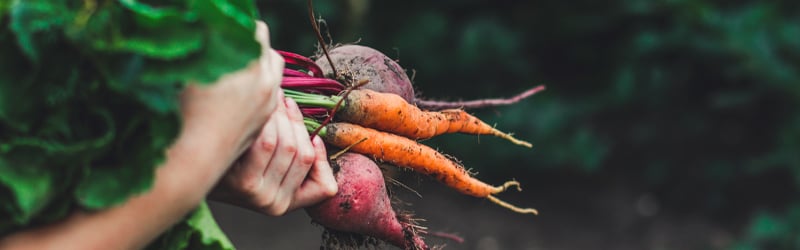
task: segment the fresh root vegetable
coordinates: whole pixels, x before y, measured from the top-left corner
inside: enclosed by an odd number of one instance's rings
[[[415,97],[414,90],[406,73],[395,61],[382,53],[369,47],[358,45],[343,45],[330,50],[328,54],[335,67],[339,72],[334,72],[328,60],[323,55],[315,61],[326,77],[333,78],[338,75],[345,79],[336,79],[346,82],[354,82],[365,79],[371,82],[363,87],[379,92],[397,94],[408,102],[413,102]]]
[[[323,237],[324,249],[354,248],[375,242],[376,238],[405,249],[429,249],[419,234],[426,233],[408,213],[399,214],[394,211],[389,200],[383,175],[371,158],[428,175],[463,194],[484,198],[518,213],[538,214],[537,209],[516,207],[493,196],[512,187],[521,190],[518,182],[512,180],[498,186],[489,185],[475,178],[456,161],[417,141],[446,133],[460,133],[497,136],[526,147],[532,147],[530,143],[516,139],[510,134],[502,132],[464,111],[468,109],[513,104],[543,90],[545,86],[538,86],[510,98],[502,98],[452,102],[418,99],[406,71],[395,61],[375,49],[358,45],[343,45],[329,50],[320,32],[312,2],[308,0],[309,19],[319,42],[320,53],[317,62],[295,53],[279,51],[288,66],[296,67],[284,69],[282,85],[286,98],[293,98],[299,105],[311,137],[319,136],[330,146],[343,148],[331,157],[339,190],[337,196],[305,209],[314,221],[326,227]],[[462,243],[462,237],[445,233],[430,234]]]
[[[519,183],[515,181],[509,181],[499,186],[492,186],[472,177],[468,171],[458,164],[432,148],[405,137],[372,129],[349,123],[329,123],[320,130],[319,135],[328,144],[342,148],[349,147],[352,152],[364,154],[401,167],[405,167],[430,176],[450,187],[464,194],[487,199],[499,205],[519,213],[539,214],[537,210],[530,208],[519,208],[494,197],[493,195],[504,191],[511,187],[515,187],[519,190]],[[308,130],[316,129],[320,125],[310,120],[306,120]]]
[[[506,139],[515,144],[531,148],[533,146],[529,143],[515,138],[509,134],[500,131],[460,109],[450,109],[436,112],[424,111],[402,99],[398,96],[390,93],[381,93],[369,90],[354,90],[347,96],[342,108],[338,111],[338,116],[341,120],[416,139],[427,139],[439,135],[449,133],[460,133],[480,135],[491,135]]]
[[[368,235],[405,249],[429,249],[420,235],[422,228],[414,224],[396,213],[391,206],[383,176],[377,164],[367,157],[359,154],[351,153],[346,153],[334,159],[333,165],[336,170],[335,177],[339,187],[336,196],[305,209],[313,221],[325,227],[338,231]]]
[[[460,109],[451,109],[439,111],[423,111],[409,103],[399,96],[391,93],[381,93],[366,89],[353,90],[347,95],[336,113],[336,118],[340,120],[361,125],[367,127],[404,136],[413,139],[427,139],[439,135],[449,133],[460,133],[480,135],[493,135],[510,141],[515,144],[531,148],[531,143],[514,138],[512,135],[500,131]],[[293,98],[301,105],[320,106],[328,108],[335,106],[338,101],[338,97],[324,97],[292,91],[285,91],[286,96]]]

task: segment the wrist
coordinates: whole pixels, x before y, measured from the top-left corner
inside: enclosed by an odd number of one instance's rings
[[[199,203],[223,175],[231,164],[240,154],[232,143],[232,139],[225,138],[222,134],[206,133],[195,130],[187,129],[182,132],[180,136],[167,152],[167,161],[159,170],[159,178],[164,178],[170,186],[169,188],[174,194],[172,198],[184,200],[190,204]]]

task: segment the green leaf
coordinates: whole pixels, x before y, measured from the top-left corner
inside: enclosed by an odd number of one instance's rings
[[[169,112],[176,112],[179,108],[179,104],[177,96],[179,95],[179,89],[175,88],[149,88],[145,85],[142,89],[136,92],[136,97],[143,103],[153,110],[160,113],[165,114]]]
[[[27,0],[25,1],[16,1],[10,5],[10,28],[16,35],[18,44],[26,56],[35,63],[40,62],[40,47],[48,46],[49,42],[53,41],[52,37],[59,35],[58,29],[62,27],[71,16],[64,3],[60,1],[49,1]]]
[[[233,245],[215,221],[211,212],[206,202],[203,202],[190,216],[187,220],[187,224],[191,229],[195,231],[199,239],[203,249],[223,249],[230,250],[235,249]]]
[[[43,208],[44,208],[55,193],[54,186],[54,172],[42,168],[38,166],[13,166],[1,156],[0,158],[0,185],[11,191],[12,197],[14,204],[4,204],[5,210],[11,210],[12,214],[12,220],[18,224],[23,224],[29,221]]]
[[[143,166],[126,166],[115,168],[92,168],[89,174],[77,187],[75,192],[76,198],[82,206],[91,209],[100,209],[109,207],[123,202],[133,195],[142,193],[150,188],[154,180],[154,174],[153,167]]]
[[[155,34],[133,34],[126,37],[120,37],[111,41],[99,40],[95,40],[93,47],[98,50],[114,52],[128,52],[138,54],[152,58],[168,60],[184,57],[193,52],[200,50],[203,46],[202,32],[195,28],[187,27],[166,30],[162,30]]]
[[[197,16],[195,12],[190,9],[188,10],[182,10],[175,6],[165,6],[161,5],[156,7],[134,0],[120,0],[119,2],[126,8],[132,12],[135,16],[136,22],[144,27],[153,28],[163,27],[165,25],[170,25],[183,22],[192,22],[197,20]]]
[[[211,212],[206,203],[207,202],[203,202],[191,213],[182,221],[174,226],[151,243],[146,249],[169,249],[173,250],[188,249],[229,250],[236,249],[215,221]]]
[[[136,1],[123,1],[121,6],[114,5],[93,11],[89,14],[83,15],[86,20],[70,26],[68,33],[74,44],[89,47],[93,52],[124,53],[130,53],[147,57],[167,60],[184,57],[193,52],[200,50],[203,46],[202,39],[206,25],[197,22],[196,14],[189,10],[179,10],[178,7],[166,6],[153,7]]]
[[[248,0],[211,0],[214,6],[224,15],[230,18],[243,27],[249,30],[254,30],[255,26],[255,17],[256,11],[255,6],[252,1]],[[249,34],[253,34],[252,32]]]
[[[159,85],[179,83],[183,83],[188,81],[200,83],[212,83],[224,74],[245,68],[246,65],[257,58],[260,53],[260,47],[253,37],[246,41],[233,41],[224,37],[224,34],[217,31],[213,31],[206,35],[206,47],[203,51],[180,60],[166,61],[149,60],[145,63],[143,72],[140,78],[142,82],[149,84]]]
[[[101,209],[121,203],[131,196],[147,191],[151,187],[154,180],[155,170],[165,159],[165,151],[177,135],[180,126],[177,115],[156,115],[143,112],[133,115],[137,118],[124,120],[126,127],[122,128],[112,150],[103,160],[104,165],[98,164],[89,169],[88,176],[81,180],[75,191],[76,200],[83,206],[92,209]],[[121,120],[125,118],[116,118]]]
[[[174,226],[167,231],[162,234],[155,240],[148,245],[145,249],[153,250],[171,249],[170,250],[188,249],[191,239],[192,235],[194,231],[186,225],[184,221]]]

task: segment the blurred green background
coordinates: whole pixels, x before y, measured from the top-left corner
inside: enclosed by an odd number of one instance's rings
[[[322,30],[329,33],[334,43],[354,43],[373,47],[400,61],[413,77],[418,96],[433,99],[451,100],[510,96],[534,85],[546,84],[548,90],[516,105],[473,111],[481,118],[534,143],[533,151],[494,138],[451,135],[426,142],[459,159],[491,184],[514,177],[524,183],[526,197],[515,202],[544,209],[570,207],[576,218],[588,219],[605,216],[590,205],[614,200],[593,201],[611,189],[628,194],[644,214],[642,221],[665,214],[674,219],[699,218],[725,230],[728,236],[709,240],[705,248],[746,249],[800,249],[800,96],[800,1],[654,1],[648,0],[574,1],[383,1],[353,0],[345,1],[315,1],[317,14],[327,21]],[[311,55],[315,50],[315,39],[308,20],[305,1],[260,1],[262,16],[270,25],[275,48]]]

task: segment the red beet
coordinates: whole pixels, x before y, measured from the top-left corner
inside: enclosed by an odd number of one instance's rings
[[[379,51],[366,46],[356,45],[345,45],[331,49],[329,52],[330,57],[337,71],[344,73],[347,78],[357,81],[365,78],[370,82],[361,88],[371,89],[378,92],[391,93],[397,94],[410,103],[414,103],[414,90],[410,81],[404,69],[393,60]],[[335,78],[327,58],[323,56],[316,60],[316,62],[322,70],[326,77]]]
[[[368,235],[406,249],[428,249],[427,245],[417,234],[413,225],[399,220],[391,205],[381,171],[374,161],[363,155],[352,153],[346,153],[335,159],[334,166],[338,166],[338,171],[335,175],[339,187],[337,195],[321,203],[305,209],[306,211],[315,222],[333,230]]]

